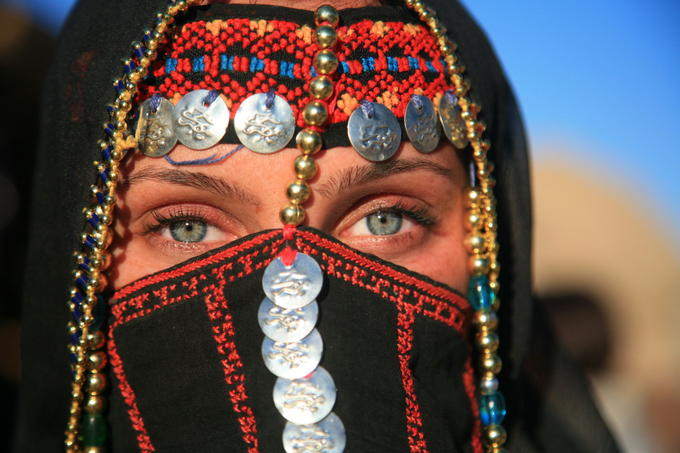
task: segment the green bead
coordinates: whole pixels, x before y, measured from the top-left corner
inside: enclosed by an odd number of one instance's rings
[[[83,439],[83,444],[86,446],[104,446],[106,443],[108,435],[108,428],[106,420],[102,414],[85,414],[83,417],[81,431]]]

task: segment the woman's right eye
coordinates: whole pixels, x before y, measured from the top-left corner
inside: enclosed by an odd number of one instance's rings
[[[188,219],[170,223],[167,228],[168,228],[171,238],[176,241],[180,242],[189,243],[200,242],[204,240],[208,232],[209,227],[207,223],[203,221],[194,219]]]

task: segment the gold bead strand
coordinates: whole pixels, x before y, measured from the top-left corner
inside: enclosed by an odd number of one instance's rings
[[[434,11],[426,6],[422,0],[406,0],[406,5],[417,13],[421,21],[426,23],[436,38],[452,83],[473,153],[478,185],[468,192],[467,202],[469,209],[466,223],[468,234],[465,244],[470,254],[469,267],[471,274],[471,290],[468,298],[476,311],[474,321],[477,330],[475,341],[480,354],[478,380],[478,389],[481,421],[483,426],[482,440],[488,453],[502,453],[507,436],[501,423],[505,415],[505,403],[502,395],[498,390],[498,374],[503,366],[497,353],[499,342],[496,332],[498,321],[496,314],[499,306],[498,291],[498,278],[499,268],[497,260],[498,247],[495,202],[493,194],[494,181],[491,176],[492,166],[487,157],[490,143],[482,138],[486,125],[476,118],[480,107],[469,99],[470,82],[463,77],[466,68],[456,53],[457,45],[447,37],[445,28],[440,24]]]
[[[315,33],[315,39],[319,49],[314,58],[314,64],[317,74],[310,82],[309,91],[311,99],[303,109],[302,114],[306,126],[296,136],[297,147],[301,153],[295,160],[294,165],[296,178],[288,187],[286,192],[289,202],[280,212],[281,221],[286,225],[297,226],[305,220],[305,211],[302,206],[312,193],[307,181],[316,175],[316,162],[312,156],[322,148],[322,139],[318,129],[328,121],[328,112],[326,102],[334,93],[334,83],[331,77],[337,68],[339,63],[338,59],[333,50],[337,43],[337,35],[336,28],[339,22],[339,15],[336,9],[328,5],[322,5],[315,11],[315,22],[317,26]]]
[[[103,453],[106,442],[106,426],[102,423],[92,428],[95,432],[83,433],[81,427],[83,408],[88,415],[96,416],[99,420],[106,404],[102,393],[106,387],[106,379],[103,369],[106,364],[106,355],[103,349],[105,340],[102,331],[90,331],[94,320],[93,309],[97,302],[97,293],[106,288],[106,280],[103,274],[110,262],[110,256],[106,251],[112,239],[111,225],[116,198],[115,193],[120,174],[119,163],[128,149],[135,148],[135,142],[129,132],[126,120],[132,106],[131,102],[137,92],[137,85],[147,73],[150,65],[155,57],[158,44],[175,16],[197,0],[178,0],[171,3],[165,12],[157,15],[155,28],[149,34],[149,39],[141,55],[136,55],[138,65],[121,80],[114,82],[119,92],[115,101],[111,106],[111,122],[104,127],[110,138],[101,145],[103,149],[111,147],[108,157],[104,163],[95,162],[97,172],[103,181],[91,188],[96,201],[86,213],[88,222],[83,237],[83,249],[86,255],[77,255],[77,265],[82,269],[75,272],[77,283],[71,290],[71,297],[81,297],[82,315],[78,323],[69,322],[69,334],[79,335],[78,342],[68,348],[75,357],[69,413],[64,445],[67,452],[76,452]],[[72,313],[76,308],[75,303],[69,300],[69,307]],[[126,60],[125,65],[131,65],[132,60]],[[96,219],[96,226],[92,224],[91,219]],[[82,271],[84,265],[88,270]]]

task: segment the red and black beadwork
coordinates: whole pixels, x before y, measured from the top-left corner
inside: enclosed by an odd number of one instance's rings
[[[316,74],[312,59],[319,49],[314,40],[313,16],[311,12],[289,9],[288,20],[272,19],[268,8],[259,7],[255,16],[247,5],[212,5],[209,13],[201,11],[178,25],[168,44],[160,47],[158,58],[152,65],[149,76],[140,87],[137,101],[141,102],[157,92],[175,103],[185,94],[196,89],[219,90],[230,108],[232,119],[241,102],[252,94],[272,91],[289,101],[300,129],[305,125],[299,113],[308,101],[309,82]],[[385,17],[385,9],[380,9],[380,19],[371,17],[372,8],[341,11],[341,23],[337,30],[339,43],[336,52],[340,63],[335,75],[335,93],[328,101],[329,118],[324,139],[327,147],[349,145],[345,128],[348,118],[363,99],[386,105],[400,120],[413,93],[426,95],[437,105],[442,94],[453,87],[445,71],[445,66],[435,38],[427,27],[412,17],[407,10],[394,9],[393,17]],[[231,125],[222,142],[239,143]],[[281,8],[276,8],[276,17],[281,17]]]

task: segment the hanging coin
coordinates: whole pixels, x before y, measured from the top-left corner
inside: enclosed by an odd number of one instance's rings
[[[309,304],[299,308],[284,308],[275,304],[268,298],[264,298],[261,303],[258,312],[258,322],[264,334],[273,340],[279,342],[290,342],[297,341],[307,336],[312,330],[317,322],[318,314],[318,305],[315,300]]]
[[[289,379],[295,379],[304,377],[316,369],[320,362],[323,350],[323,344],[321,336],[315,328],[309,335],[300,341],[290,342],[275,342],[267,337],[264,338],[261,349],[262,356],[267,367],[272,373],[278,377]]]
[[[362,101],[361,105],[351,114],[348,123],[348,136],[353,147],[360,155],[370,161],[377,162],[386,160],[393,156],[397,151],[401,142],[401,128],[395,115],[384,105],[377,103]]]
[[[467,131],[463,120],[460,114],[460,108],[457,104],[457,98],[451,91],[447,91],[441,98],[439,105],[439,113],[440,119],[445,135],[454,146],[459,149],[464,149],[468,144]]]
[[[306,425],[298,425],[288,422],[283,433],[283,442],[286,453],[301,453],[312,452],[335,453],[343,453],[346,443],[346,434],[344,426],[340,418],[332,411],[328,416],[319,422]]]
[[[318,422],[327,416],[331,411],[336,399],[336,389],[335,384],[331,376],[323,367],[319,367],[311,376],[301,379],[290,380],[282,378],[277,379],[273,393],[274,404],[284,418],[295,424],[304,425]]]
[[[200,150],[210,148],[219,142],[225,134],[229,121],[230,112],[224,100],[213,91],[201,89],[192,91],[183,96],[174,108],[174,130],[180,142],[189,148]]]
[[[428,97],[420,95],[413,95],[406,108],[404,119],[404,124],[407,135],[412,145],[419,151],[423,153],[430,153],[436,149],[440,140],[440,130],[436,112],[433,103]]]
[[[142,103],[139,109],[139,116],[135,136],[140,150],[146,155],[152,157],[160,157],[170,152],[178,141],[174,131],[173,124],[174,107],[172,103],[166,99],[159,96],[153,96]]]
[[[256,94],[249,97],[242,102],[234,118],[234,127],[237,135],[242,144],[249,149],[259,153],[270,154],[285,148],[292,138],[295,131],[295,120],[292,109],[286,100],[281,97],[270,92]]]
[[[323,277],[320,267],[314,259],[302,253],[298,252],[292,264],[287,267],[280,258],[276,258],[269,263],[264,273],[262,282],[264,291],[267,297],[278,306],[290,309],[301,308],[315,300],[321,289],[323,281]]]

